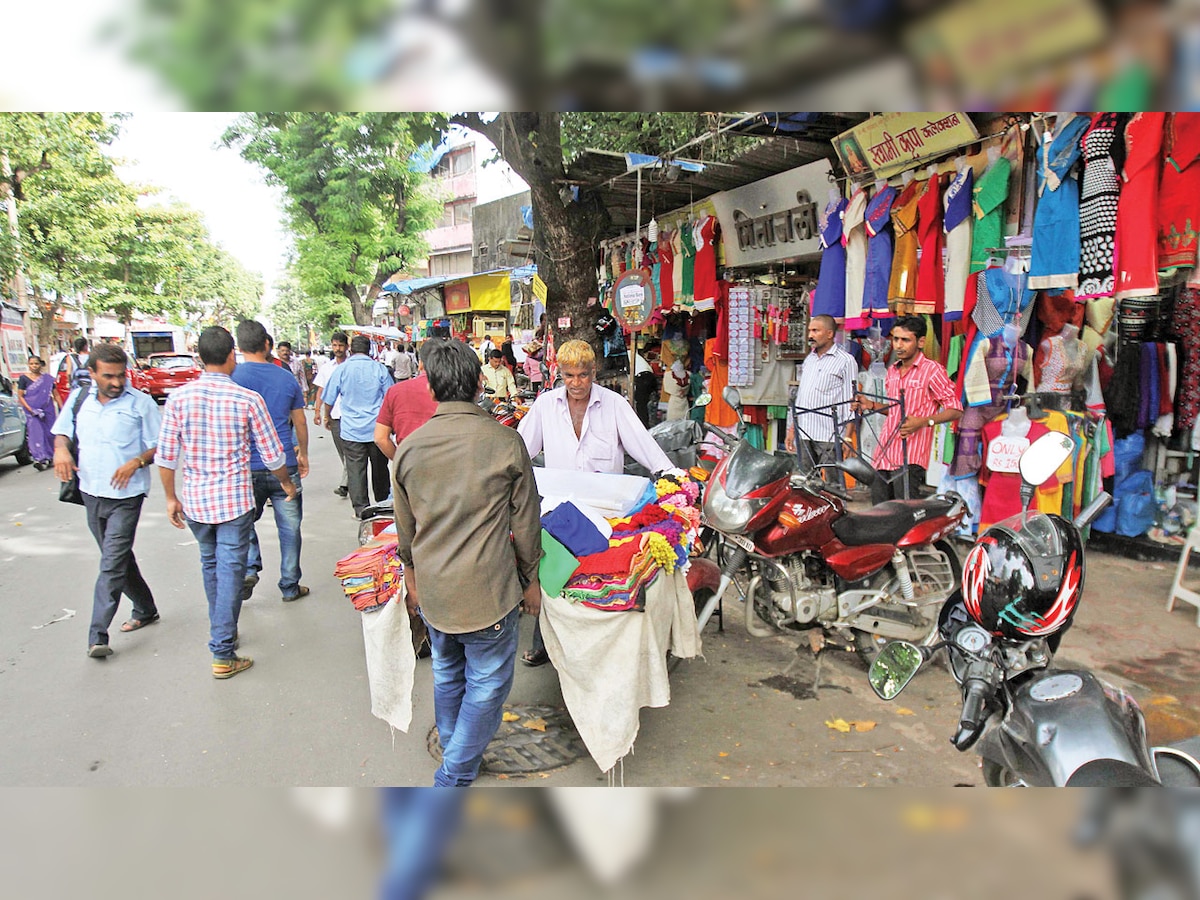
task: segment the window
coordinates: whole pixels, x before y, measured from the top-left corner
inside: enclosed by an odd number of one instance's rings
[[[473,216],[473,208],[475,203],[472,199],[454,204],[454,225],[471,224]]]
[[[473,146],[469,146],[453,154],[450,162],[452,174],[456,176],[471,173],[474,169],[474,157]]]
[[[465,274],[470,274],[472,270],[471,251],[463,251],[434,255],[429,258],[429,277],[443,277],[448,275]]]
[[[449,227],[455,225],[454,214],[454,204],[450,203],[445,203],[443,210],[443,215],[439,223],[439,227]]]

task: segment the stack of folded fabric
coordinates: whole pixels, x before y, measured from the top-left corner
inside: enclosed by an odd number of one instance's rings
[[[356,610],[363,612],[379,610],[398,595],[403,575],[403,566],[398,557],[396,544],[392,542],[365,545],[339,560],[335,567],[334,575],[342,581],[343,590]]]

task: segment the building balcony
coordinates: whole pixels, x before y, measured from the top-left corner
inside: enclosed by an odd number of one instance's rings
[[[446,196],[447,202],[467,198],[477,197],[476,175],[473,171],[465,174],[454,176],[444,176],[437,178],[441,191]]]
[[[438,227],[430,230],[426,234],[431,253],[456,249],[468,249],[472,246],[473,234],[473,228],[471,222],[458,225]]]

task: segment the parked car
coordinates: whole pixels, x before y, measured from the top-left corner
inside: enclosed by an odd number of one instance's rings
[[[26,415],[17,400],[13,383],[6,377],[0,375],[0,459],[13,456],[19,466],[29,465],[34,461],[26,443]]]
[[[148,379],[148,393],[157,400],[163,401],[175,389],[200,377],[203,371],[195,355],[187,353],[172,352],[174,353],[151,353],[142,364],[141,374]]]
[[[52,374],[55,379],[55,391],[61,403],[65,403],[70,393],[68,353],[55,353],[50,357],[46,371]],[[133,389],[147,393],[151,393],[149,376],[136,367],[128,365],[126,370],[127,382]]]

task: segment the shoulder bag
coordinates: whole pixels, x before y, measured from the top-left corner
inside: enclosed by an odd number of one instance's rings
[[[79,476],[76,468],[69,480],[60,484],[59,498],[60,502],[84,505],[82,494],[80,488]],[[82,386],[78,391],[78,395],[72,407],[73,418],[72,423],[72,433],[68,446],[72,459],[77,467],[79,458],[77,438],[77,417],[82,404],[88,392],[88,388]]]

